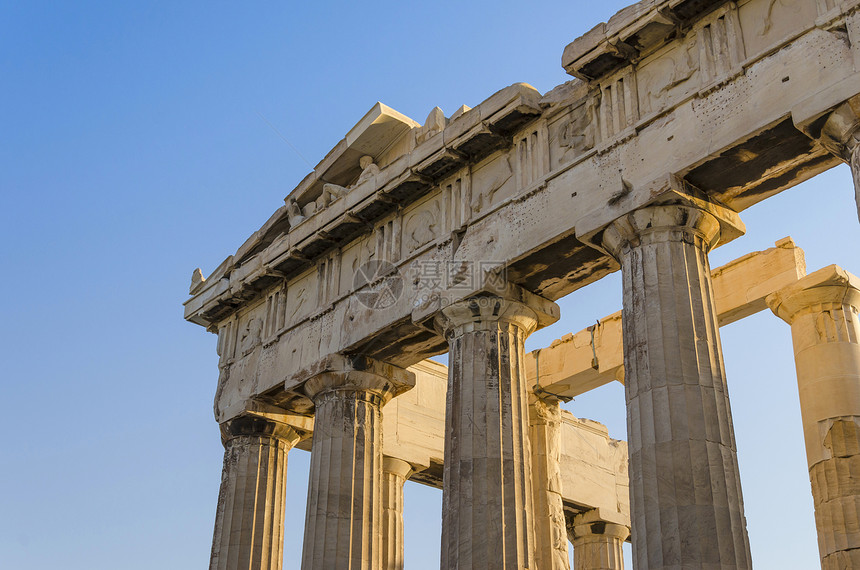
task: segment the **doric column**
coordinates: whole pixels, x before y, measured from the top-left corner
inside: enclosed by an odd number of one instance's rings
[[[247,569],[278,570],[282,568],[283,555],[284,519],[287,455],[289,451],[299,440],[299,434],[290,426],[270,418],[245,414],[221,425],[225,453],[209,570],[232,570]]]
[[[316,374],[305,383],[305,392],[315,403],[315,419],[302,562],[303,570],[329,569],[381,570],[383,555],[381,410],[384,404],[396,394],[414,386],[414,375],[406,370],[363,358],[352,358],[335,355],[324,360]]]
[[[860,279],[836,266],[830,266],[807,276],[796,283],[768,297],[768,304],[777,315],[791,325],[805,443],[814,504],[822,569],[860,568],[860,343],[860,323],[857,318],[860,305]]]
[[[560,462],[561,454],[561,411],[559,400],[549,396],[541,399],[532,393],[529,397],[529,436],[531,448],[534,512],[535,544],[535,557],[536,567],[542,570],[569,570],[568,543],[562,497]]]
[[[621,263],[623,282],[623,334],[634,566],[651,570],[674,568],[750,568],[751,564],[734,435],[707,254],[719,239],[721,224],[743,227],[735,213],[708,203],[710,213],[698,207],[683,205],[650,206],[621,217],[604,230],[601,245]]]
[[[573,546],[574,560],[574,570],[624,570],[622,547],[624,542],[630,535],[630,530],[626,525],[602,520],[599,511],[589,511],[573,517],[572,523],[568,527],[568,536]]]
[[[855,96],[831,111],[823,125],[820,124],[821,117],[815,116],[805,121],[801,120],[799,128],[810,136],[819,140],[823,146],[850,166],[854,185],[858,217],[860,217],[860,96]]]
[[[509,288],[519,294],[517,299],[491,295],[471,298],[448,306],[437,316],[436,323],[449,342],[449,375],[446,408],[446,425],[443,482],[442,569],[509,570],[535,567],[530,453],[528,437],[528,411],[523,360],[525,338],[541,324],[558,319],[558,306],[520,289]]]
[[[383,470],[382,479],[383,483],[382,556],[382,569],[387,570],[402,570],[404,565],[404,523],[403,519],[404,485],[413,470],[410,464],[402,460],[385,456],[383,460]]]

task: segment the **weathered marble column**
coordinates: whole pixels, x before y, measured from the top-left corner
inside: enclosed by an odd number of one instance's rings
[[[602,245],[623,267],[623,333],[634,566],[651,570],[683,568],[751,568],[751,564],[734,435],[707,254],[719,239],[721,223],[743,227],[736,214],[722,207],[707,205],[712,214],[693,206],[669,205],[643,208],[616,220],[602,232]]]
[[[630,536],[630,529],[625,525],[602,520],[599,513],[595,511],[589,511],[582,514],[576,515],[568,529],[568,536],[573,546],[574,560],[574,570],[624,570],[622,549],[624,541]]]
[[[855,144],[851,150],[849,164],[851,169],[855,192],[855,202],[858,214],[858,219],[860,219],[860,144]]]
[[[531,448],[534,512],[535,542],[535,557],[536,567],[542,570],[569,570],[569,560],[568,543],[562,497],[560,462],[561,454],[561,410],[559,400],[549,396],[541,399],[532,393],[529,397],[529,436]]]
[[[287,453],[300,439],[296,431],[290,426],[269,418],[253,415],[244,415],[224,423],[221,427],[225,453],[209,570],[231,570],[246,569],[281,570],[283,558],[284,516],[287,461]]]
[[[410,464],[402,460],[385,456],[383,460],[383,467],[382,484],[383,488],[382,551],[383,556],[382,565],[383,570],[402,570],[404,565],[404,522],[403,517],[404,495],[404,484],[413,470]]]
[[[321,365],[318,372],[305,383],[305,392],[315,403],[315,419],[302,562],[303,570],[329,569],[381,570],[383,557],[383,502],[381,413],[383,405],[399,392],[414,386],[414,375],[406,370],[368,359],[343,357],[335,355]]]
[[[777,315],[791,325],[805,443],[814,504],[819,547],[823,569],[860,568],[860,343],[860,323],[857,318],[860,307],[860,279],[836,266],[830,266],[809,275],[796,283],[768,297],[768,304]]]
[[[509,288],[517,293],[510,298],[489,295],[458,302],[442,310],[435,323],[449,342],[449,381],[446,405],[446,425],[443,480],[442,569],[490,569],[494,570],[534,568],[534,545],[531,466],[528,432],[528,411],[523,364],[524,339],[540,325],[558,319],[558,307],[553,303],[522,290]]]
[[[833,154],[841,159],[850,166],[854,185],[858,218],[860,218],[860,96],[854,96],[831,112],[823,126],[819,126],[818,130],[810,129],[811,125],[820,120],[817,116],[813,122],[800,128],[814,138],[818,138],[821,144]]]

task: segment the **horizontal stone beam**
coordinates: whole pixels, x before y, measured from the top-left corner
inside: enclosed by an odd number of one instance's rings
[[[360,149],[336,151],[320,165],[320,173],[292,192],[289,203],[207,279],[195,272],[185,317],[219,335],[220,374],[215,407],[217,421],[225,422],[243,409],[244,401],[256,398],[297,413],[310,413],[310,401],[286,381],[332,353],[361,355],[404,368],[447,350],[446,342],[429,324],[440,307],[481,292],[494,277],[554,301],[619,269],[610,256],[585,244],[609,222],[647,205],[685,198],[738,212],[840,163],[840,159],[818,141],[832,111],[860,92],[860,16],[855,10],[860,0],[808,2],[692,2],[669,2],[670,9],[687,13],[682,26],[665,35],[657,1],[641,3],[610,28],[610,38],[596,40],[594,50],[615,44],[615,29],[623,40],[647,35],[657,43],[640,43],[640,53],[604,77],[569,82],[543,95],[522,83],[502,90],[479,105],[447,117],[432,114],[421,128],[382,109],[373,120],[394,121],[390,143],[351,184],[346,167]],[[721,240],[737,237],[739,226],[721,234]],[[692,7],[714,5],[707,14]],[[310,207],[319,186],[318,206]]]
[[[561,463],[563,501],[568,511],[582,512],[597,508],[606,513],[614,513],[612,522],[619,517],[629,523],[629,507],[627,473],[627,442],[611,439],[605,426],[594,421],[576,418],[568,412],[562,410]],[[445,422],[445,402],[447,386],[447,366],[428,359],[411,367],[409,371],[415,374],[416,384],[414,388],[396,397],[383,408],[383,455],[405,461],[415,467],[410,480],[442,489],[443,458]],[[310,452],[312,433],[296,446]],[[313,425],[304,424],[304,433],[308,434]]]
[[[526,355],[525,363],[529,386],[538,394],[544,392],[558,397],[571,398],[615,380],[624,382],[621,311],[601,319],[597,324],[574,334],[569,334],[553,342],[549,347],[532,351]],[[776,242],[774,248],[748,254],[712,271],[712,280],[719,325],[723,326],[766,309],[765,299],[769,294],[795,282],[806,275],[804,252],[788,237]]]

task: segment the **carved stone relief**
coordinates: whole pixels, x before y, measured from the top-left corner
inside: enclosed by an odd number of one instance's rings
[[[596,118],[597,101],[596,96],[589,96],[581,104],[549,126],[549,149],[552,160],[552,167],[556,168],[575,159],[594,148],[599,143],[599,130]]]
[[[415,144],[419,145],[441,132],[447,126],[448,122],[443,112],[439,107],[435,107],[428,115],[423,126],[415,129]]]
[[[240,330],[239,341],[240,356],[245,356],[261,343],[262,337],[262,320],[259,318],[253,318],[248,320]]]
[[[638,72],[640,91],[640,109],[643,116],[659,112],[696,89],[695,81],[689,81],[696,76],[699,69],[699,54],[698,47],[694,39],[686,39],[653,59],[643,64]]]
[[[817,3],[809,0],[755,0],[742,5],[739,9],[740,25],[743,32],[743,40],[749,53],[759,53],[765,51],[768,47],[777,43],[796,31],[807,22],[814,21],[818,13]]]
[[[425,202],[417,208],[404,215],[403,248],[405,255],[409,255],[434,240],[441,235],[441,214],[440,199],[436,197]]]
[[[371,156],[365,155],[360,158],[359,165],[362,171],[357,180],[352,184],[345,187],[334,183],[324,183],[320,194],[315,200],[311,200],[303,206],[299,205],[295,198],[287,198],[287,210],[290,226],[294,227],[315,214],[325,209],[332,203],[344,196],[354,188],[368,182],[375,183],[376,178],[380,171],[379,167]]]
[[[474,213],[481,212],[493,204],[514,194],[516,190],[516,185],[513,179],[514,171],[510,154],[506,153],[474,170],[472,177],[472,199],[471,208]]]
[[[351,243],[341,251],[341,268],[339,274],[339,291],[350,291],[353,287],[353,279],[361,264],[366,262],[371,252],[369,251],[367,246],[369,239],[365,236]]]
[[[823,15],[836,8],[837,4],[837,0],[817,0],[819,11],[819,15]]]
[[[288,291],[286,309],[286,321],[287,325],[292,325],[298,322],[310,314],[317,308],[317,301],[316,297],[317,285],[317,271],[309,271],[289,284]]]
[[[261,303],[245,314],[231,318],[224,328],[225,332],[229,335],[229,329],[235,326],[237,332],[235,338],[235,358],[231,361],[226,361],[220,370],[218,386],[215,399],[215,407],[216,417],[225,410],[237,403],[243,401],[253,394],[256,387],[256,375],[260,360],[259,354],[262,344],[263,327],[266,307],[266,303]]]

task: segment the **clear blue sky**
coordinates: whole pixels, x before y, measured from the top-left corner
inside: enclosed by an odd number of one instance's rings
[[[262,224],[310,168],[265,122],[271,123],[314,165],[378,99],[421,122],[436,104],[449,115],[462,104],[475,105],[505,85],[524,80],[543,92],[568,79],[559,65],[563,46],[625,5],[625,0],[599,2],[364,3],[188,2],[0,2],[0,195],[2,343],[7,355],[0,379],[5,448],[0,455],[0,567],[7,569],[182,569],[207,567],[223,451],[211,410],[217,375],[214,337],[181,318],[192,269],[200,265],[207,274]],[[722,329],[754,561],[758,568],[813,568],[817,553],[788,326],[770,314],[763,313]],[[806,249],[810,270],[835,262],[859,273],[858,227],[848,171],[842,166],[742,214],[750,233],[712,255],[714,267],[790,234]],[[407,484],[407,567],[411,570],[438,568],[441,492]],[[620,282],[617,274],[561,301],[563,321],[529,339],[529,350],[621,308]],[[286,569],[299,568],[308,453],[297,451],[290,455]],[[622,387],[615,384],[571,403],[573,413],[605,422],[617,438],[625,435]]]

